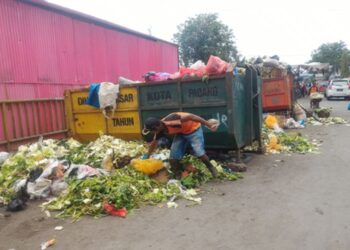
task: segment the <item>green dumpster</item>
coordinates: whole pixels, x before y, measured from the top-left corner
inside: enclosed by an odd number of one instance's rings
[[[210,77],[208,81],[203,82],[202,79],[176,80],[172,81],[144,84],[139,86],[139,106],[142,125],[149,116],[161,118],[172,112],[181,111],[193,113],[207,119],[213,118],[220,121],[220,125],[217,132],[211,132],[208,128],[204,128],[206,147],[210,149],[220,149],[235,150],[251,144],[255,141],[258,141],[260,146],[262,116],[261,93],[261,81],[259,72],[253,66],[245,65],[245,74],[235,76],[232,71],[228,72],[223,75]]]

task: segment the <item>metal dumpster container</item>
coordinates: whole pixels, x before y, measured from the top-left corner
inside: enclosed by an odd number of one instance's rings
[[[137,87],[121,87],[118,100],[117,101],[117,109],[111,119],[106,119],[101,110],[85,104],[88,94],[89,89],[85,88],[74,90],[69,90],[65,91],[65,102],[66,120],[70,136],[82,142],[88,142],[97,138],[100,132],[124,139],[141,139],[141,126],[138,108],[138,92]]]
[[[232,71],[220,76],[211,77],[208,82],[203,82],[202,79],[179,80],[149,83],[139,85],[139,107],[142,125],[149,116],[161,118],[172,112],[179,111],[183,111],[193,113],[207,119],[213,118],[220,120],[220,125],[217,132],[212,132],[205,128],[204,129],[206,144],[207,148],[232,150],[241,148],[247,145],[251,145],[253,141],[260,141],[262,118],[261,93],[261,79],[259,74],[256,69],[251,66],[245,66],[245,75],[234,76]]]
[[[264,112],[279,111],[286,111],[292,109],[293,91],[293,86],[294,76],[290,73],[286,74],[288,75],[278,77],[270,79],[262,79],[262,106]]]

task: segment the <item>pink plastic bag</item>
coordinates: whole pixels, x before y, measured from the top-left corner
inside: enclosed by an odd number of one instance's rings
[[[228,68],[230,64],[224,61],[218,57],[214,56],[211,55],[208,61],[206,68],[206,72],[210,75],[215,75],[224,74]]]
[[[198,77],[202,78],[205,73],[205,69],[204,67],[200,69],[195,69],[184,67],[180,67],[179,74],[180,78],[183,78],[187,76],[190,77]]]
[[[165,81],[171,78],[171,74],[164,72],[154,72],[150,71],[144,75],[143,76],[146,82],[155,81]]]

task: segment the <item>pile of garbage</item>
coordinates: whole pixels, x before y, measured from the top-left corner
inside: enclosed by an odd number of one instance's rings
[[[77,219],[84,215],[99,217],[107,214],[125,217],[130,210],[146,204],[152,205],[168,201],[168,207],[176,207],[176,199],[183,198],[199,204],[202,200],[197,195],[195,188],[212,179],[211,175],[203,163],[194,157],[188,156],[184,158],[183,163],[185,169],[180,180],[169,180],[161,182],[154,178],[155,172],[165,172],[169,175],[168,165],[169,150],[165,149],[159,150],[146,161],[137,159],[148,151],[143,142],[133,141],[129,142],[102,134],[97,140],[85,145],[73,139],[63,140],[41,140],[29,145],[20,146],[17,152],[11,155],[2,163],[0,171],[0,205],[5,205],[9,211],[18,211],[24,209],[28,200],[33,199],[47,199],[42,205],[43,210],[52,210],[59,211],[58,217],[70,217]],[[219,164],[213,161],[219,173],[219,178],[225,180],[235,180],[243,176],[223,168]]]
[[[250,63],[254,64],[259,70],[263,79],[269,79],[280,78],[285,76],[288,74],[289,66],[285,63],[281,62],[278,58],[272,57],[260,57],[256,58],[251,58]]]
[[[325,125],[343,124],[347,124],[348,122],[344,119],[340,117],[333,117],[321,118],[316,119],[313,117],[309,117],[308,119],[307,117],[307,122],[314,126]]]
[[[324,108],[326,107],[321,107],[319,108],[314,110],[314,113],[320,118],[327,118],[331,116],[331,114],[332,108],[330,107]]]
[[[276,116],[271,115],[267,115],[265,119],[264,124],[262,130],[262,140],[266,148],[267,153],[274,153],[272,154],[281,153],[313,153],[318,152],[318,148],[319,144],[315,141],[311,142],[306,138],[303,137],[300,132],[290,131],[286,131],[281,128]],[[293,128],[299,128],[304,126],[297,122],[293,121]]]
[[[307,138],[303,137],[300,133],[296,132],[288,132],[276,133],[273,129],[269,129],[265,127],[263,130],[263,141],[266,148],[267,153],[277,154],[280,153],[299,153],[303,154],[308,153],[318,153],[318,148],[319,144],[315,141],[310,142]]]

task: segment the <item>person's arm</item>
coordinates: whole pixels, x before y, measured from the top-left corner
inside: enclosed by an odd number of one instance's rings
[[[214,124],[206,120],[199,116],[193,114],[190,114],[183,116],[181,119],[182,122],[189,121],[193,121],[198,122],[207,127],[212,131],[214,132],[216,131],[218,127],[217,124]]]
[[[182,122],[189,121],[193,121],[201,123],[201,124],[206,126],[209,127],[212,125],[207,121],[199,116],[192,114],[187,114],[189,115],[182,116],[181,120]]]
[[[158,142],[156,139],[152,139],[154,140],[149,144],[148,151],[147,159],[148,158],[149,158],[152,153],[153,153],[157,146]]]

